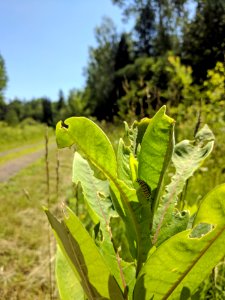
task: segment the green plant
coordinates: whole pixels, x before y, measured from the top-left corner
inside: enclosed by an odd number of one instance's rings
[[[42,140],[46,127],[44,124],[40,124],[36,122],[33,124],[29,124],[25,122],[22,122],[18,125],[14,127],[10,126],[6,123],[0,121],[0,133],[1,131],[0,140],[0,152],[4,151],[8,151],[9,149],[18,147],[23,146],[26,144],[32,144]],[[50,128],[49,129],[51,136],[53,132]]]
[[[73,182],[81,186],[89,214],[94,226],[87,231],[79,218],[70,208],[66,208],[63,220],[59,221],[46,209],[46,214],[53,229],[60,249],[57,253],[56,271],[59,290],[62,299],[81,299],[110,299],[114,300],[125,299],[141,300],[148,299],[194,299],[198,286],[224,256],[225,234],[225,185],[221,185],[212,190],[203,200],[195,215],[190,215],[185,197],[186,182],[202,164],[212,150],[214,142],[213,134],[206,124],[197,134],[193,141],[186,140],[174,145],[174,120],[166,115],[166,109],[164,105],[151,120],[146,118],[138,122],[134,122],[130,129],[126,123],[126,140],[120,139],[116,155],[108,138],[98,126],[88,119],[81,117],[70,118],[57,124],[56,135],[59,148],[68,147],[74,144],[78,147],[74,157],[73,170]],[[169,182],[169,174],[171,170],[171,159],[174,170],[174,174]]]
[[[217,62],[215,68],[211,70],[212,69],[208,70],[207,75],[207,80],[204,81],[203,85],[206,89],[206,99],[210,101],[210,102],[214,104],[217,102],[222,102],[218,104],[220,104],[221,108],[223,104],[224,106],[224,90],[225,84],[224,86],[225,78],[225,71],[224,64],[221,62]]]

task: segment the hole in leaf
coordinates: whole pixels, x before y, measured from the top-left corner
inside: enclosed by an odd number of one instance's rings
[[[187,214],[187,211],[182,211],[181,214],[182,218],[183,217]]]
[[[95,241],[97,244],[103,241],[103,236],[102,231],[100,227],[100,222],[96,224],[93,229],[94,229],[94,233]]]
[[[182,210],[184,211],[179,211],[175,214],[175,218],[179,220],[182,220],[189,219],[189,211],[187,210]]]
[[[69,128],[69,124],[68,126],[64,121],[61,121],[61,127],[64,128],[68,129]]]
[[[97,194],[101,199],[105,200],[106,196],[102,193],[101,192],[97,192]]]
[[[193,229],[190,235],[189,234],[189,238],[200,238],[204,236],[208,233],[212,231],[214,229],[214,225],[206,223],[201,223],[199,224],[193,228]]]

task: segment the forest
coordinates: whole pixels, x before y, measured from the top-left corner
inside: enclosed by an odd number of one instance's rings
[[[86,85],[82,91],[72,87],[66,98],[60,89],[58,99],[50,99],[46,97],[35,99],[10,99],[7,103],[4,97],[4,91],[7,87],[7,73],[4,58],[0,56],[0,120],[10,125],[15,125],[28,118],[28,122],[36,121],[46,123],[51,126],[55,125],[58,120],[71,116],[85,115],[94,117],[98,120],[112,121],[127,116],[131,118],[148,116],[163,104],[173,107],[181,106],[185,108],[193,104],[210,103],[219,107],[223,104],[224,92],[225,6],[224,0],[215,1],[211,0],[162,0],[147,0],[131,1],[113,0],[114,4],[120,7],[123,14],[124,21],[133,20],[134,26],[131,32],[125,32],[119,33],[114,23],[109,17],[105,17],[100,25],[95,30],[95,35],[97,47],[90,47],[88,64],[85,68]]]

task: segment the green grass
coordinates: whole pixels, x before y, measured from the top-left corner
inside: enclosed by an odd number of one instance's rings
[[[0,197],[1,206],[0,223],[0,270],[1,274],[0,279],[0,299],[49,299],[49,284],[48,263],[49,259],[48,250],[48,223],[45,215],[42,209],[43,205],[47,206],[45,163],[44,159],[40,159],[32,165],[22,171],[8,182],[0,184],[0,188],[1,192]],[[60,210],[60,203],[67,200],[68,191],[71,191],[71,176],[72,150],[60,151],[60,171],[59,200],[56,196],[56,150],[51,150],[49,155],[50,179],[50,206],[55,211]],[[54,238],[51,231],[52,251],[54,256],[55,243]],[[56,300],[57,298],[57,290],[55,287],[54,292]]]
[[[46,131],[46,125],[37,123],[31,124],[33,125],[28,124],[25,124],[21,123],[21,124],[14,127],[10,126],[3,122],[0,122],[0,152],[6,151],[10,149],[20,147],[26,145],[31,145],[36,143],[43,139],[44,136]],[[52,135],[53,131],[52,129],[49,129],[49,134]]]

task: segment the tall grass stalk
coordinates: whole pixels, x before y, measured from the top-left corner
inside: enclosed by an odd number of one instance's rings
[[[46,189],[47,201],[47,206],[49,209],[50,205],[50,185],[49,166],[49,154],[48,147],[49,141],[48,130],[48,126],[46,127],[45,138],[45,158],[46,176],[46,183],[47,191]],[[49,270],[49,277],[50,295],[50,299],[53,300],[53,288],[52,269],[52,265],[51,260],[52,256],[51,249],[51,238],[50,225],[48,225],[48,248],[49,264],[48,263]]]

